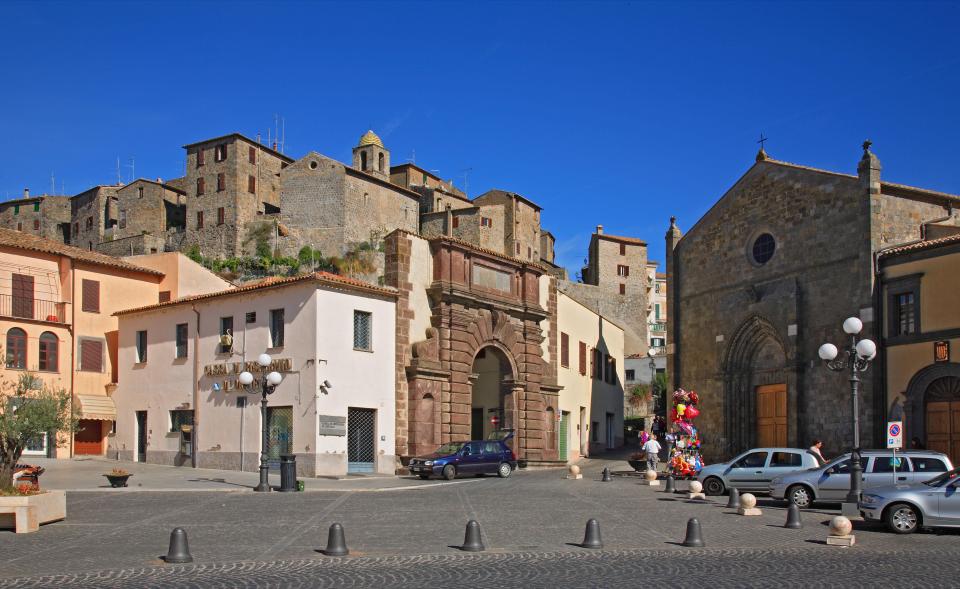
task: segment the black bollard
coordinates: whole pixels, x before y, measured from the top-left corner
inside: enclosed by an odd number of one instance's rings
[[[170,564],[191,563],[193,559],[189,551],[187,534],[183,528],[174,528],[170,535],[168,552],[165,558],[165,562]]]
[[[466,525],[464,543],[460,548],[463,551],[477,552],[484,551],[485,547],[482,541],[480,526],[476,520],[469,520]]]
[[[322,553],[328,556],[345,556],[350,554],[346,544],[343,526],[339,523],[335,523],[330,526],[328,536],[327,548]]]
[[[604,467],[603,471],[602,472],[602,482],[608,482],[612,481],[611,475],[608,467]]]
[[[784,526],[785,528],[794,529],[801,529],[802,527],[800,512],[799,508],[794,502],[790,502],[787,515],[787,520]]]
[[[738,489],[734,487],[731,487],[728,492],[729,496],[728,502],[726,507],[732,509],[740,509],[740,501]]]
[[[597,549],[602,549],[603,546],[600,533],[599,524],[596,519],[589,519],[586,525],[585,533],[583,541],[580,546],[584,548]]]
[[[666,493],[675,493],[675,481],[671,473],[666,479],[666,483],[664,491]]]
[[[700,522],[695,518],[691,518],[687,524],[686,536],[683,542],[683,546],[688,547],[705,547],[705,543],[702,537]]]

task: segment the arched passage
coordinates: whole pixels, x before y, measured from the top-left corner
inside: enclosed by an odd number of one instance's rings
[[[943,452],[951,457],[954,462],[960,459],[960,363],[941,363],[928,366],[917,372],[908,385],[904,410],[907,427],[905,433],[908,438],[916,437],[923,441],[928,449]]]
[[[495,346],[490,345],[480,348],[474,358],[471,379],[471,439],[485,439],[497,428],[506,427],[504,420],[504,399],[510,392],[514,377],[510,360],[504,352]]]
[[[795,436],[791,436],[790,394],[785,369],[787,361],[785,346],[771,323],[759,316],[753,316],[746,320],[735,333],[724,356],[722,369],[724,384],[724,428],[728,453],[732,454],[754,446],[787,446]]]

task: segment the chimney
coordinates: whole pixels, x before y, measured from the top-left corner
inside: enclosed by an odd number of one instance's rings
[[[881,191],[881,181],[880,179],[882,167],[878,158],[870,149],[872,142],[868,139],[862,145],[863,155],[858,164],[857,170],[859,179],[861,184],[868,192],[868,194],[879,194]]]
[[[29,198],[30,194],[29,192],[29,188],[24,188],[23,195],[24,198]]]
[[[161,177],[157,177],[156,180],[157,183],[159,184],[163,184],[163,179]]]
[[[603,225],[597,225],[596,228],[596,234],[598,235],[602,235],[603,233]]]

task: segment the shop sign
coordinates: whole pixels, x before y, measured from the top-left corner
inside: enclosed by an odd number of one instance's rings
[[[318,429],[319,435],[338,436],[346,436],[346,417],[344,416],[318,415],[319,422]]]
[[[934,361],[939,363],[942,362],[949,362],[950,358],[950,341],[936,341],[934,344]]]
[[[259,363],[255,361],[211,364],[204,367],[204,376],[216,379],[214,384],[219,384],[223,392],[229,392],[243,389],[237,379],[240,373],[246,371],[254,374],[274,371],[282,373],[292,371],[292,361],[288,358],[279,358],[273,360],[268,367],[261,367]]]

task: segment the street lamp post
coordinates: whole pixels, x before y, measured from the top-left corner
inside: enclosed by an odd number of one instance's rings
[[[261,406],[261,414],[262,436],[259,473],[260,473],[259,483],[253,490],[259,492],[270,492],[271,488],[268,481],[269,468],[268,461],[269,436],[267,419],[267,396],[273,393],[282,380],[282,375],[275,371],[257,376],[247,371],[242,371],[238,378],[241,385],[256,393],[258,388],[262,395]],[[271,365],[273,359],[265,353],[258,356],[257,363],[264,369]]]
[[[870,339],[856,339],[863,326],[861,320],[855,317],[850,317],[843,322],[843,329],[850,337],[850,344],[846,351],[846,358],[838,358],[838,347],[827,342],[818,349],[818,354],[829,369],[837,372],[848,370],[851,393],[851,400],[853,443],[850,468],[850,488],[844,504],[844,514],[851,513],[856,515],[858,511],[857,504],[860,497],[862,476],[861,453],[859,431],[859,417],[858,398],[860,379],[859,374],[867,370],[877,351],[877,345]]]
[[[653,401],[654,399],[654,414],[659,410],[660,401],[659,403],[658,393],[656,385],[656,362],[655,362],[653,350],[649,349],[647,353],[649,359],[650,379],[650,387]]]

